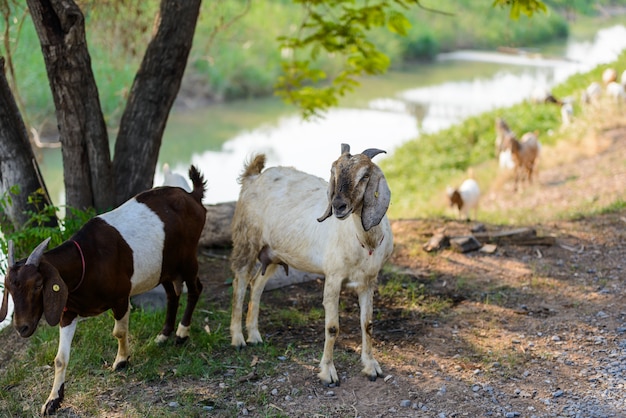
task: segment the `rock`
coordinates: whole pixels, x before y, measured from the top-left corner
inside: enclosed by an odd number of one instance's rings
[[[235,208],[236,202],[227,202],[211,205],[204,205],[207,210],[205,225],[198,244],[203,247],[227,247],[232,246],[232,235],[231,226]]]
[[[423,247],[424,251],[430,252],[440,250],[449,247],[450,243],[449,238],[445,234],[441,233],[435,233]]]
[[[450,245],[453,250],[463,253],[474,251],[480,249],[482,245],[475,237],[471,236],[467,236],[465,237],[459,237],[450,239]]]

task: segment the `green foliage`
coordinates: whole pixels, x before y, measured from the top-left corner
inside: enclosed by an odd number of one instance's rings
[[[521,12],[528,16],[531,16],[538,11],[547,12],[547,8],[545,4],[541,1],[537,0],[494,0],[493,6],[510,7],[510,15],[512,19],[519,19]]]
[[[586,2],[576,1],[571,5],[561,1],[502,0],[495,3],[485,0],[471,0],[460,2],[453,0],[382,0],[371,3],[361,0],[342,0],[338,2],[311,0],[260,2],[218,0],[203,2],[181,95],[217,101],[270,95],[274,92],[300,107],[305,115],[319,113],[336,104],[338,99],[358,86],[357,79],[360,75],[379,74],[392,66],[397,68],[407,61],[431,59],[439,52],[462,48],[491,48],[503,45],[522,46],[567,35],[567,21],[556,13],[534,13],[529,19],[527,13],[543,10],[543,3],[558,10],[564,8],[580,13],[597,13]],[[87,0],[79,2],[84,12],[89,46],[102,106],[108,125],[115,128],[125,104],[127,95],[150,36],[158,1],[101,2]],[[54,108],[43,62],[38,39],[23,2],[13,2],[8,21],[9,42],[4,44],[11,50],[16,70],[16,80],[27,122],[38,128],[45,123],[54,124]],[[512,25],[508,15],[508,8],[518,10],[523,14]],[[626,4],[624,0],[604,0],[601,4]],[[269,15],[273,24],[266,24]],[[7,24],[0,22],[0,30]]]
[[[42,207],[40,211],[27,210],[28,220],[18,231],[11,228],[3,228],[4,235],[0,235],[0,248],[5,255],[8,251],[8,242],[13,240],[15,260],[25,257],[39,244],[47,238],[51,238],[49,249],[57,246],[72,236],[86,222],[95,215],[95,210],[91,209],[84,211],[71,208],[67,208],[68,213],[66,217],[60,220],[58,228],[47,226],[50,220],[57,218],[58,207],[43,203],[43,190],[38,190],[28,197],[28,203],[35,207]],[[19,186],[12,186],[0,199],[0,208],[5,209],[12,204],[12,196],[19,194]],[[0,264],[0,273],[5,274],[7,260],[3,260]]]

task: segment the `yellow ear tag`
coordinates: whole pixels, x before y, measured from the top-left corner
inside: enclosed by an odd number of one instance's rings
[[[58,284],[54,284],[53,287],[52,286],[54,292],[58,292],[60,290],[60,286]]]
[[[378,198],[379,194],[377,190],[375,193],[375,198]]]

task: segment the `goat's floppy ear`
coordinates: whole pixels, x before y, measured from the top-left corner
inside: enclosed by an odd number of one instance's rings
[[[6,277],[9,273],[9,269],[15,264],[14,257],[14,248],[13,241],[9,239],[8,244],[8,255],[7,253],[8,267],[6,273],[5,278],[2,304],[0,306],[0,323],[6,318],[8,311],[8,295],[9,293],[6,284],[7,280]]]
[[[374,165],[372,172],[364,194],[363,205],[361,216],[362,225],[365,231],[369,231],[373,227],[379,224],[386,212],[390,203],[391,193],[381,169]]]
[[[6,290],[6,278],[5,280],[5,285],[3,295],[2,305],[0,307],[0,322],[4,321],[7,315],[8,309],[8,295],[9,293],[7,288]]]
[[[69,292],[67,286],[60,276],[56,268],[46,262],[42,262],[39,267],[39,270],[44,278],[43,305],[45,318],[49,325],[53,326],[59,323],[66,304]]]
[[[331,177],[330,177],[327,196],[328,200],[328,204],[326,209],[323,215],[317,219],[318,222],[322,222],[332,215],[332,200],[335,193],[335,176],[334,172],[335,166],[331,170]]]

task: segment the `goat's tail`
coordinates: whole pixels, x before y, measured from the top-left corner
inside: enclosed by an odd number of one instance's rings
[[[193,186],[193,190],[192,190],[191,194],[194,199],[200,203],[202,203],[204,196],[206,188],[206,181],[196,166],[191,165],[189,171],[189,177],[192,182]]]
[[[241,175],[239,176],[238,181],[241,184],[246,179],[252,176],[260,174],[264,167],[265,166],[266,158],[265,154],[256,154],[252,160],[248,162],[244,165],[244,169]]]

